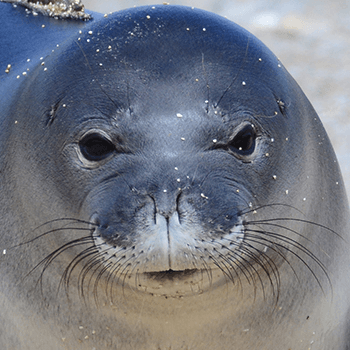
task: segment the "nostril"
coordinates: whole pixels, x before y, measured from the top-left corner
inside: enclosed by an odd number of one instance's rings
[[[167,191],[162,190],[158,190],[152,193],[147,195],[152,199],[154,207],[154,223],[157,224],[157,216],[159,215],[163,217],[168,221],[172,217],[175,212],[180,216],[178,208],[179,206],[179,199],[181,195],[181,190],[182,189],[178,188],[171,190],[168,189]]]
[[[181,220],[180,205],[180,198],[182,194],[182,190],[180,188],[176,199],[176,211],[178,215],[178,219],[180,226],[181,224]]]

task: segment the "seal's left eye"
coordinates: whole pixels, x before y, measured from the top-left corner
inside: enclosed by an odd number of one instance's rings
[[[83,137],[79,144],[80,149],[82,154],[87,160],[92,161],[99,161],[104,159],[108,156],[115,151],[115,147],[112,142],[102,135],[98,133],[92,133]]]
[[[228,145],[230,150],[242,155],[247,155],[252,154],[255,148],[256,131],[254,125],[250,124],[248,125],[247,125],[230,141]]]

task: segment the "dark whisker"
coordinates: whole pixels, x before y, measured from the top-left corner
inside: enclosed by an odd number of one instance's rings
[[[296,253],[292,250],[287,247],[283,246],[283,245],[276,242],[274,242],[264,238],[257,235],[249,235],[249,239],[247,236],[247,240],[251,242],[257,243],[261,243],[261,241],[264,241],[275,245],[289,252],[299,259],[307,268],[311,273],[315,279],[322,291],[324,295],[325,293],[321,283],[320,282],[315,273],[301,256]],[[322,264],[317,264],[320,266],[324,273],[331,287],[332,287],[332,285],[329,277],[328,274]],[[317,260],[316,263],[318,263]],[[254,239],[251,238],[256,238]]]
[[[220,253],[214,248],[214,250],[218,253],[220,257],[226,261],[231,267],[232,265],[232,263],[238,267],[243,274],[247,280],[250,285],[250,281],[248,277],[240,265],[235,258],[233,259],[228,259],[224,254]],[[214,241],[208,241],[207,243],[214,245],[215,244],[220,246],[220,248],[225,248],[231,252],[232,254],[237,255],[237,253],[224,246],[218,242]],[[236,271],[235,271],[241,285],[242,285],[240,280],[239,276]]]
[[[338,237],[344,241],[344,238],[339,234],[335,231],[326,226],[323,225],[315,222],[313,222],[306,220],[294,218],[275,218],[273,219],[266,219],[262,220],[250,221],[249,224],[256,224],[267,223],[275,221],[291,221],[309,224],[326,230],[334,234]]]
[[[29,271],[26,277],[39,267],[43,265],[44,265],[43,271],[44,270],[52,263],[53,259],[54,260],[63,252],[73,247],[85,244],[91,243],[91,238],[92,237],[89,236],[76,239],[65,244],[56,249],[43,259]]]
[[[108,262],[107,264],[105,261],[101,269],[97,275],[94,282],[93,289],[93,294],[96,306],[97,304],[98,306],[98,286],[100,281],[102,277],[109,269],[113,264],[112,262]]]
[[[52,233],[69,230],[82,231],[91,231],[91,229],[89,228],[65,227],[63,228],[53,229],[43,233],[36,237],[32,239],[25,242],[24,242],[9,248],[12,249],[17,248],[22,246],[28,244],[32,243],[41,238]]]
[[[245,239],[244,247],[240,249],[249,256],[253,261],[261,267],[267,276],[271,285],[273,294],[276,298],[276,304],[279,298],[280,284],[280,277],[278,269],[276,265],[272,259],[267,255],[263,252],[247,243]],[[276,295],[275,292],[275,286],[272,279],[271,274],[262,259],[263,257],[268,266],[271,270],[273,275],[276,282]],[[255,250],[258,254],[254,254],[251,250]],[[257,272],[258,275],[260,279],[260,274]],[[262,282],[261,278],[260,280],[261,284]],[[265,298],[265,292],[264,294],[264,300]],[[264,293],[264,286],[263,291]]]
[[[235,283],[235,282],[231,277],[232,275],[229,268],[227,268],[224,264],[224,268],[220,266],[220,262],[215,258],[211,255],[208,258],[212,260],[214,265],[218,267],[223,273],[225,277],[227,277],[234,285]],[[228,272],[224,271],[228,269]]]
[[[268,248],[273,251],[277,254],[289,265],[292,270],[294,274],[298,280],[299,282],[299,279],[295,271],[290,262],[286,258],[278,249],[278,247],[276,247],[269,245]],[[252,249],[256,250],[259,254],[260,253],[262,252],[258,249],[254,247],[249,245],[251,248]],[[277,267],[276,265],[276,270],[278,271]],[[272,262],[273,264],[273,260],[271,260]],[[268,255],[265,256],[268,257]],[[271,241],[270,243],[272,243]],[[280,279],[279,280],[280,282]]]
[[[257,275],[259,280],[262,287],[263,295],[265,300],[264,284],[263,286],[262,280],[259,274],[253,265],[248,261],[250,260],[245,259],[243,255],[238,253],[240,251],[247,255],[252,259],[254,258],[254,255],[248,250],[244,247],[240,247],[240,248],[237,252],[226,247],[225,248],[229,250],[229,257],[232,262],[236,261],[237,257],[243,261],[245,263],[241,264],[236,263],[241,270],[244,275],[245,275],[248,282],[250,285],[250,281],[249,279],[243,271],[242,269],[244,268],[247,272],[249,275],[251,280],[252,280],[254,288],[254,300],[256,297],[256,285],[254,277],[254,274],[248,269],[248,265],[254,272],[256,276]],[[237,244],[236,242],[233,243]],[[242,268],[241,265],[243,266]]]
[[[109,270],[107,274],[105,290],[105,294],[108,296],[109,294],[111,298],[112,303],[113,301],[113,285],[115,282],[115,278],[117,278],[118,272],[122,265],[120,262],[123,258],[124,257],[120,257],[117,261],[112,263],[112,265]],[[108,290],[109,288],[109,292]]]
[[[254,213],[256,211],[267,208],[276,207],[274,206],[280,207],[284,207],[295,210],[297,212],[304,216],[304,213],[297,208],[291,205],[283,203],[274,203],[270,204],[262,205],[252,208],[250,208],[246,211],[242,212],[243,215],[250,213]]]
[[[284,242],[291,245],[299,250],[303,252],[310,257],[325,271],[325,268],[321,261],[308,249],[301,244],[295,240],[291,238],[277,233],[265,231],[266,230],[260,230],[246,229],[246,232],[252,232],[261,234],[264,236],[276,237],[280,241]],[[265,238],[261,237],[261,241]]]
[[[285,230],[295,234],[296,235],[315,245],[317,245],[317,244],[307,237],[303,235],[297,231],[285,226],[280,225],[267,222],[261,222],[263,223],[255,222],[248,222],[247,221],[246,226],[252,225],[261,226],[266,225],[279,228],[283,230]],[[256,224],[258,223],[259,225]],[[262,228],[261,229],[264,231]]]
[[[98,251],[94,245],[86,249],[81,252],[76,256],[74,258],[68,265],[65,269],[61,278],[60,285],[64,282],[65,287],[68,291],[68,287],[72,272],[82,261],[93,255],[94,256],[99,253],[98,252]]]
[[[204,267],[204,269],[208,277],[209,285],[210,287],[212,284],[212,271],[208,264],[206,262],[203,256],[200,257],[200,258]]]

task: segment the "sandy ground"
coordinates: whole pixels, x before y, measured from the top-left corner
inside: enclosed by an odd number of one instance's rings
[[[338,156],[349,197],[350,191],[350,121],[348,109],[350,104],[350,0],[331,1],[327,0],[295,0],[291,1],[271,0],[260,1],[256,0],[189,0],[177,1],[169,1],[173,5],[181,5],[192,6],[208,10],[229,18],[254,34],[261,40],[278,56],[309,98],[324,124]],[[160,4],[164,2],[137,0],[98,0],[82,0],[87,9],[104,13],[112,12],[130,7],[151,4]]]

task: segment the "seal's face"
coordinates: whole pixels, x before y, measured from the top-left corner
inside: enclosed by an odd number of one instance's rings
[[[91,245],[79,255],[70,267],[74,268],[82,260],[87,266],[99,265],[108,280],[112,274],[121,277],[123,281],[136,275],[141,279],[164,271],[172,276],[189,276],[206,271],[208,284],[243,273],[247,277],[259,267],[265,270],[274,269],[277,263],[263,256],[277,236],[259,236],[251,225],[258,218],[256,210],[274,202],[277,185],[276,177],[288,172],[279,165],[289,157],[296,167],[303,160],[283,151],[290,126],[286,114],[288,86],[279,84],[278,76],[285,72],[270,52],[247,33],[228,22],[216,28],[214,19],[204,28],[203,20],[193,16],[189,29],[181,20],[171,21],[165,17],[150,21],[146,12],[139,11],[133,18],[119,14],[78,37],[76,42],[62,54],[58,53],[45,62],[48,71],[37,70],[38,80],[28,88],[29,93],[45,95],[46,106],[31,105],[27,111],[42,115],[41,125],[45,130],[45,142],[35,141],[38,145],[34,152],[44,152],[49,155],[47,161],[39,164],[53,181],[60,198],[71,214],[66,217],[76,217],[90,224],[88,239]],[[42,74],[60,77],[53,94],[44,86]],[[185,40],[195,32],[197,42]],[[124,21],[124,26],[117,25],[120,20]],[[274,168],[282,169],[276,174]],[[215,41],[220,36],[220,45]],[[276,205],[272,210],[278,212]]]
[[[127,10],[80,25],[67,27],[70,22],[47,19],[45,27],[40,17],[24,17],[20,10],[9,7],[0,16],[6,23],[0,31],[8,34],[14,24],[20,27],[8,37],[17,43],[16,33],[33,30],[33,50],[26,49],[18,58],[5,62],[14,64],[0,88],[5,105],[0,103],[1,142],[0,183],[1,236],[0,283],[2,328],[0,332],[0,348],[29,349],[113,349],[297,349],[311,347],[319,349],[344,349],[347,345],[349,310],[349,209],[334,152],[318,117],[300,89],[273,54],[249,33],[219,16],[190,8],[159,5]],[[11,45],[17,53],[24,39],[18,37],[18,47]],[[56,28],[66,29],[63,40]]]

